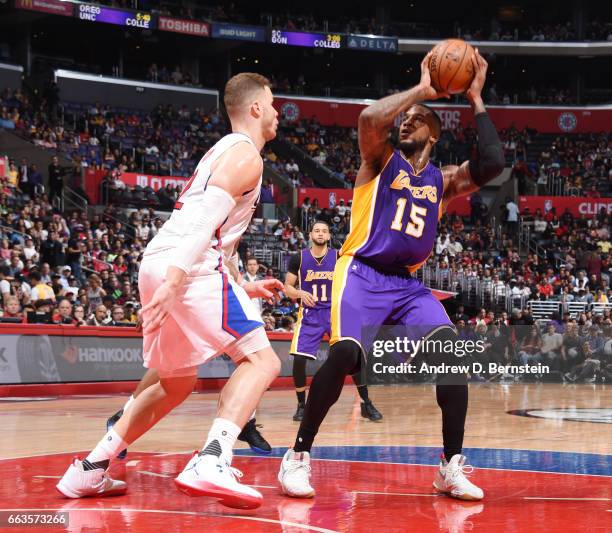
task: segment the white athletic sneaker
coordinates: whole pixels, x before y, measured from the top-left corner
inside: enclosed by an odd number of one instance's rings
[[[483,491],[468,480],[466,474],[471,474],[474,470],[471,465],[465,465],[466,457],[459,454],[455,454],[448,463],[442,456],[440,463],[440,468],[436,473],[433,485],[436,491],[440,492],[461,500],[476,501],[481,500],[484,495]]]
[[[112,479],[104,469],[99,469],[84,471],[81,459],[75,458],[73,462],[68,469],[62,478],[56,486],[57,490],[65,496],[69,498],[79,498],[91,496],[107,496],[124,494],[127,489],[127,485],[124,481]]]
[[[304,498],[311,498],[315,495],[315,491],[310,484],[311,471],[310,460],[310,454],[307,452],[295,452],[291,449],[288,449],[284,456],[279,470],[278,477],[283,493],[291,497]]]
[[[236,478],[242,477],[242,472],[228,465],[224,460],[213,455],[206,455],[200,456],[198,452],[194,452],[194,454],[182,472],[174,480],[179,490],[191,496],[206,496],[218,499],[220,503],[229,507],[243,509],[253,509],[259,507],[263,500],[262,494],[256,490],[240,483]]]

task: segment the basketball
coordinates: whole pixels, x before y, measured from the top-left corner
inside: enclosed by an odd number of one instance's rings
[[[471,59],[474,53],[474,48],[466,42],[460,39],[449,39],[439,43],[434,47],[432,55],[430,59],[429,67],[432,85],[438,92],[447,92],[451,94],[460,94],[465,92],[469,87],[474,77],[474,68]]]

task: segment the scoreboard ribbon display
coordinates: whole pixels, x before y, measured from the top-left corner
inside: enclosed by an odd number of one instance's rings
[[[342,35],[338,34],[328,34],[272,30],[270,42],[273,44],[295,46],[322,48],[340,49],[342,45]]]
[[[154,19],[150,13],[144,12],[137,12],[127,11],[95,5],[85,4],[78,4],[78,9],[76,15],[80,20],[85,20],[93,22],[99,22],[144,29],[155,29]]]

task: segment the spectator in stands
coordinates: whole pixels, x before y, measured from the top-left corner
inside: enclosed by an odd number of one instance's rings
[[[457,308],[457,312],[452,316],[452,320],[455,324],[461,321],[465,324],[469,319],[468,315],[465,313],[465,309],[464,305],[459,305]]]
[[[106,291],[102,288],[101,283],[102,283],[100,277],[96,274],[91,274],[88,279],[88,284],[86,293],[89,306],[89,313],[91,313],[99,307],[102,303],[102,298],[106,296]]]
[[[73,306],[72,312],[72,316],[75,325],[80,326],[87,325],[86,319],[85,308],[81,304],[77,304]]]
[[[124,308],[118,305],[114,305],[111,310],[111,319],[108,325],[111,326],[126,326],[131,325],[129,321],[126,320]]]
[[[271,332],[273,332],[276,328],[276,321],[274,317],[270,314],[263,316],[265,330]]]
[[[541,351],[542,345],[542,341],[538,326],[535,325],[530,328],[529,333],[525,336],[520,345],[520,349],[518,355],[520,363],[525,366],[531,365],[533,363],[538,363],[542,361]]]
[[[87,325],[94,326],[105,326],[109,324],[111,320],[108,316],[107,308],[104,305],[100,304],[95,307],[94,312],[87,322]]]
[[[601,361],[596,357],[591,348],[589,342],[584,341],[581,346],[581,359],[582,361],[572,368],[569,372],[564,375],[566,379],[571,382],[594,382],[596,374],[601,367]]]
[[[41,261],[48,263],[51,268],[54,268],[65,263],[64,247],[59,235],[56,231],[50,231],[48,237],[41,246]]]
[[[18,168],[18,187],[20,191],[32,197],[32,193],[29,179],[30,169],[26,158],[22,158],[21,163]]]
[[[63,177],[65,172],[64,168],[59,165],[59,157],[54,156],[51,163],[48,168],[49,200],[52,204],[55,197],[62,198],[64,184]]]
[[[542,337],[541,352],[544,364],[549,366],[551,371],[560,372],[562,369],[562,360],[566,358],[562,353],[564,348],[563,343],[563,336],[555,330],[555,325],[551,323],[547,327],[547,331]]]
[[[5,304],[7,298],[11,293],[11,284],[10,282],[11,278],[9,275],[9,271],[7,266],[4,265],[0,267],[0,291],[2,295],[2,300]]]
[[[290,175],[297,175],[298,171],[300,170],[298,165],[292,157],[286,164],[285,167],[286,172]]]
[[[257,259],[253,256],[247,258],[246,267],[246,271],[244,274],[244,279],[248,282],[258,281],[264,278],[259,274],[259,263]],[[262,311],[263,303],[261,298],[253,298],[252,301],[260,314]]]
[[[4,305],[3,318],[10,318],[23,319],[24,317],[19,300],[16,296],[9,295],[5,298]]]
[[[294,321],[293,317],[289,316],[283,316],[280,322],[280,326],[273,331],[277,332],[281,332],[292,333],[294,330]]]
[[[59,302],[57,308],[58,312],[58,316],[57,323],[62,324],[68,325],[72,325],[76,323],[72,315],[73,307],[69,300],[63,297]]]
[[[506,217],[505,219],[509,235],[514,239],[517,234],[518,222],[518,218],[520,213],[519,209],[517,205],[511,198],[507,197],[505,206],[506,210]]]
[[[546,300],[551,299],[554,293],[553,287],[550,281],[544,278],[537,286],[537,293],[542,300]]]
[[[52,288],[41,280],[41,275],[39,271],[34,271],[29,274],[30,284],[32,286],[30,300],[35,303],[38,300],[50,300],[55,303],[55,294]]]

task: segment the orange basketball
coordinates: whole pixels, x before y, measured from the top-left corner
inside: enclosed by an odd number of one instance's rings
[[[430,59],[429,68],[431,77],[432,85],[438,92],[447,92],[451,94],[457,94],[464,93],[469,87],[473,79],[475,74],[471,59],[474,52],[474,48],[466,42],[460,39],[449,39],[439,43],[434,47],[432,55]]]

